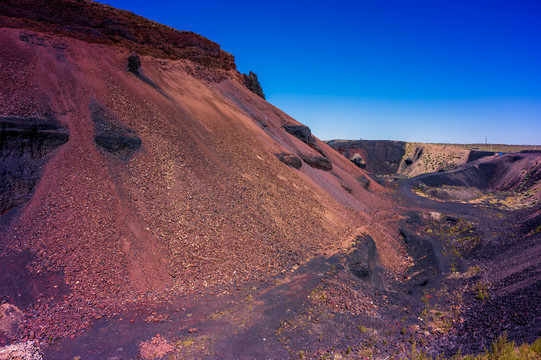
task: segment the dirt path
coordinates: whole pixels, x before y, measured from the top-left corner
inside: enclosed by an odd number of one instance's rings
[[[164,303],[156,304],[140,304],[110,318],[98,320],[84,333],[72,339],[62,339],[44,353],[47,359],[72,359],[76,356],[86,359],[131,359],[140,356],[139,345],[158,334],[177,349],[177,354],[180,358],[239,359],[270,358],[282,359],[289,357],[289,353],[277,339],[275,333],[283,320],[301,314],[303,304],[313,288],[319,284],[325,273],[337,260],[333,258],[318,257],[297,269],[286,277],[282,276],[265,283],[257,282],[237,287],[231,286],[213,290],[199,296],[178,297]]]

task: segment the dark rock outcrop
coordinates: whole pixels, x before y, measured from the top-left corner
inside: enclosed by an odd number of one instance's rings
[[[409,268],[408,273],[411,279],[404,289],[405,292],[410,295],[417,295],[423,293],[423,288],[427,286],[432,287],[439,283],[447,265],[444,258],[441,255],[442,248],[440,243],[430,238],[426,238],[418,235],[402,227],[399,232],[403,239],[409,256],[414,260],[414,265]],[[410,221],[418,221],[411,218]]]
[[[359,154],[355,154],[350,160],[357,166],[362,169],[366,168],[366,164],[362,158]]]
[[[326,158],[322,156],[317,156],[306,154],[301,154],[303,153],[299,154],[299,155],[303,161],[313,168],[316,168],[325,171],[331,171],[332,169],[332,165],[330,161]]]
[[[256,74],[251,71],[250,70],[249,75],[243,74],[244,83],[247,88],[254,93],[264,99],[266,99],[261,86],[259,82]]]
[[[17,117],[0,117],[0,214],[4,214],[9,210],[29,200],[33,194],[34,189],[40,178],[42,168],[48,159],[47,155],[55,149],[68,141],[69,131],[53,118]]]
[[[363,175],[361,177],[360,175],[357,179],[362,187],[365,189],[368,189],[370,184],[370,179],[367,177]]]
[[[290,134],[307,144],[312,147],[315,147],[316,143],[316,139],[312,136],[310,128],[304,125],[286,125],[282,127]]]
[[[132,73],[139,76],[141,64],[139,56],[135,53],[133,53],[128,57],[127,70],[127,71]]]
[[[278,153],[274,155],[283,163],[298,170],[302,167],[302,161],[297,157],[291,154],[287,153]]]
[[[368,235],[357,236],[356,241],[356,248],[346,258],[346,266],[350,273],[356,277],[362,280],[373,283],[381,282],[382,269],[379,263],[379,259],[375,243],[372,237]]]
[[[471,150],[468,156],[467,162],[469,162],[477,160],[484,157],[496,155],[496,152],[485,151],[477,150]]]
[[[111,113],[93,99],[90,103],[90,108],[91,118],[95,125],[95,129],[94,140],[100,147],[124,160],[129,159],[134,152],[141,146],[141,140],[133,130],[124,125]]]
[[[406,143],[399,141],[359,140],[334,140],[326,142],[330,147],[338,151],[347,158],[351,160],[358,166],[376,175],[388,175],[395,174],[398,170],[406,149]]]

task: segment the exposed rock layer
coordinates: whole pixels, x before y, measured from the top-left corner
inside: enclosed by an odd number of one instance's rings
[[[440,144],[428,144],[381,140],[331,140],[326,143],[349,159],[356,165],[376,175],[390,175],[394,174],[411,176],[415,176],[424,173],[451,170],[462,164],[495,154],[495,152],[474,150],[469,150],[456,146]]]
[[[134,131],[123,124],[109,111],[103,107],[93,98],[90,103],[90,116],[95,125],[94,134],[94,140],[98,145],[107,151],[114,154],[123,159],[128,159],[141,145],[141,140]]]
[[[42,169],[47,160],[47,155],[55,149],[68,141],[69,131],[54,119],[38,118],[28,118],[9,116],[0,118],[0,214],[3,214],[9,210],[29,200],[33,194],[36,185],[40,178]]]
[[[326,143],[330,146],[342,154],[348,159],[352,159],[355,164],[369,172],[380,175],[386,175],[393,174],[398,172],[399,166],[405,153],[405,142],[393,141],[379,141],[365,140],[349,141],[333,140]]]
[[[219,45],[197,34],[187,31],[180,31],[154,22],[127,11],[114,8],[86,0],[64,0],[51,2],[45,6],[38,0],[7,0],[0,3],[0,26],[8,27],[25,28],[72,37],[89,42],[104,43],[128,48],[143,54],[175,59],[188,59],[208,67],[226,70],[236,69],[233,56],[220,49]]]

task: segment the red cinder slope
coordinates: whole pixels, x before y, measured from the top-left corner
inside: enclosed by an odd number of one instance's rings
[[[44,333],[68,319],[77,318],[71,327],[55,328],[61,335],[75,332],[93,320],[127,302],[188,292],[216,284],[236,282],[280,272],[321,253],[330,253],[361,233],[370,233],[376,241],[383,266],[396,271],[404,266],[402,245],[372,217],[376,210],[385,209],[387,205],[376,194],[384,190],[372,182],[367,189],[363,171],[320,141],[310,136],[303,138],[290,126],[300,124],[246,88],[230,57],[211,42],[195,34],[177,32],[164,27],[149,34],[149,21],[89,1],[67,1],[53,4],[43,1],[3,2],[0,35],[0,119],[4,125],[2,149],[10,185],[4,195],[17,194],[17,202],[5,200],[0,223],[0,264],[5,278],[20,279],[9,264],[14,258],[27,280],[2,285],[0,296],[34,317],[22,331]],[[123,27],[141,29],[134,40],[114,37],[94,37],[73,24],[71,14],[67,20],[35,15],[28,7],[48,8],[47,15],[60,3],[89,6],[96,11],[84,29],[95,29],[97,21],[124,14]],[[169,36],[187,36],[194,41],[190,47],[168,42]],[[36,156],[35,148],[47,143],[53,144]],[[279,158],[291,158],[295,166],[286,165]],[[67,142],[51,141],[68,134]],[[26,295],[17,297],[16,286]]]

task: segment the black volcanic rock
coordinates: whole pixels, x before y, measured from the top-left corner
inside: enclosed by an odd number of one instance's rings
[[[127,159],[141,146],[141,140],[134,131],[121,123],[115,116],[102,106],[93,98],[90,105],[91,118],[95,125],[95,131],[94,140],[98,145],[107,151],[123,159]]]
[[[309,165],[309,166],[325,171],[331,171],[332,169],[332,163],[326,158],[322,156],[317,156],[306,154],[301,153],[299,155],[303,161]]]
[[[356,249],[349,254],[346,258],[346,265],[351,274],[360,279],[369,282],[381,282],[381,267],[379,264],[379,259],[376,246],[373,238],[368,235],[363,236],[357,236],[356,241]]]
[[[297,157],[291,154],[287,153],[278,153],[274,155],[283,163],[298,170],[302,167],[302,161]]]
[[[254,93],[264,99],[266,99],[261,86],[259,82],[256,74],[251,71],[250,70],[249,75],[243,74],[244,83],[247,88]]]
[[[140,58],[139,57],[136,53],[132,53],[128,58],[127,69],[127,71],[132,73],[136,75],[139,75],[139,71],[141,66]]]
[[[310,128],[304,125],[286,125],[282,127],[290,134],[312,147],[316,146],[316,141],[314,137],[312,136]]]
[[[18,117],[11,116],[9,117],[0,117],[0,214],[4,214],[11,209],[29,200],[33,194],[36,185],[41,177],[42,168],[48,159],[46,155],[68,141],[69,131],[56,120],[52,118]]]
[[[471,150],[468,156],[467,162],[469,162],[477,160],[484,157],[496,155],[496,152],[485,151],[479,150]]]
[[[370,184],[370,178],[369,180],[367,176],[362,175],[357,178],[357,179],[362,187],[365,189],[368,189]]]
[[[362,158],[359,154],[355,154],[350,160],[351,161],[357,166],[362,169],[366,168],[366,164]]]
[[[356,156],[365,159],[362,163],[366,165],[364,169],[376,175],[386,175],[395,174],[398,170],[406,149],[406,143],[399,141],[373,140],[333,140],[327,142],[328,145],[339,152],[347,158],[351,160]]]

